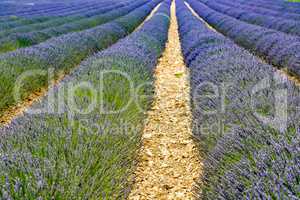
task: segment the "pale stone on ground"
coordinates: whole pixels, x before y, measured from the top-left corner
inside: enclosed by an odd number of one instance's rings
[[[155,93],[154,102],[152,108],[148,113],[148,118],[144,130],[142,148],[138,157],[138,165],[134,176],[136,176],[132,191],[128,198],[131,200],[187,200],[194,199],[193,192],[194,187],[201,174],[201,163],[197,148],[191,136],[191,115],[189,97],[190,90],[189,85],[189,75],[188,70],[185,66],[181,52],[176,15],[175,14],[175,5],[173,1],[171,9],[171,23],[168,36],[169,40],[166,46],[166,49],[157,66],[155,72]]]

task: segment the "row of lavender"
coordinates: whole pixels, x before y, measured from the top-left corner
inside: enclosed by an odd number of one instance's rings
[[[262,57],[267,61],[272,64],[280,68],[287,69],[289,72],[300,76],[300,38],[292,36],[273,30],[250,24],[241,21],[218,12],[210,8],[204,4],[196,0],[188,0],[187,2],[191,4],[196,13],[205,20],[217,30],[230,38],[243,47],[250,50],[256,54]]]
[[[40,43],[48,39],[59,36],[65,34],[73,32],[81,31],[87,29],[97,26],[119,17],[127,14],[137,7],[143,5],[146,1],[139,1],[127,4],[129,2],[125,1],[113,6],[111,6],[87,13],[87,17],[83,16],[79,19],[77,15],[74,20],[74,18],[67,18],[67,21],[60,19],[56,20],[57,24],[53,24],[53,21],[47,22],[42,24],[42,26],[38,25],[30,25],[23,28],[13,29],[13,34],[10,34],[6,37],[0,38],[0,53],[4,53],[6,52],[15,50],[19,48],[30,46]],[[39,29],[35,31],[34,28]],[[32,31],[27,32],[28,29]],[[61,25],[58,24],[62,23]]]
[[[89,17],[95,15],[94,13],[97,13],[97,11],[101,11],[104,12],[110,8],[108,7],[115,7],[119,4],[112,2],[112,4],[111,5],[106,2],[103,2],[99,3],[95,3],[95,4],[91,6],[87,6],[81,9],[78,9],[70,11],[63,11],[61,12],[61,16],[57,17],[49,16],[42,16],[38,17],[22,18],[18,18],[13,20],[9,20],[1,21],[0,24],[0,31],[3,32],[7,31],[14,28],[18,28],[22,26],[31,25],[42,23],[51,23],[51,21],[55,21],[60,20],[63,22],[68,19],[72,21],[72,18],[76,18],[73,20],[78,20],[83,17]],[[18,29],[16,29],[16,34],[18,31]],[[35,30],[33,26],[33,30]],[[32,30],[28,30],[28,32],[30,31]],[[2,33],[1,36],[2,38]]]
[[[30,93],[47,84],[47,73],[46,71],[50,69],[54,71],[55,75],[63,72],[67,72],[78,64],[83,60],[97,51],[102,50],[114,43],[119,39],[132,32],[147,16],[151,11],[161,0],[153,0],[145,4],[146,0],[139,0],[124,9],[128,12],[133,9],[133,11],[126,15],[110,22],[94,28],[79,32],[63,35],[59,37],[50,39],[43,43],[31,47],[19,49],[19,50],[9,53],[0,55],[0,88],[1,92],[0,97],[0,114],[10,106],[15,105],[19,101],[15,98],[14,91],[15,85],[21,74],[29,71],[33,75],[28,75],[22,82],[22,86],[18,92],[20,99],[21,100],[27,97]],[[44,73],[38,73],[41,69]],[[121,10],[119,12],[124,14]]]
[[[217,11],[235,18],[239,20],[244,21],[248,23],[257,25],[265,27],[265,28],[277,30],[285,33],[300,36],[300,22],[299,22],[300,15],[298,15],[299,18],[296,20],[287,19],[283,19],[278,17],[270,16],[266,15],[266,13],[262,14],[258,14],[253,12],[251,12],[247,9],[240,9],[233,6],[227,6],[222,3],[227,1],[226,0],[218,1],[201,0],[204,3],[211,8]]]
[[[1,129],[2,137],[0,144],[0,199],[125,199],[130,189],[130,176],[133,170],[135,155],[140,143],[140,136],[144,119],[144,110],[150,106],[150,99],[143,97],[152,95],[153,91],[152,81],[153,77],[153,69],[164,48],[168,33],[170,9],[170,1],[166,0],[160,6],[152,18],[147,21],[143,26],[131,35],[104,51],[97,54],[86,61],[76,70],[67,77],[40,102],[33,106],[34,109],[50,107],[54,109],[62,106],[63,110],[52,113],[44,112],[40,114],[34,115],[28,113],[14,121],[9,127]],[[130,102],[125,111],[114,114],[103,114],[102,106],[106,109],[112,109],[117,110]],[[94,99],[102,98],[103,102],[97,102],[92,111],[84,112]],[[134,103],[130,101],[132,88],[138,97]],[[71,97],[76,103],[76,109],[68,103]],[[50,94],[61,95],[59,99],[52,99]],[[72,95],[66,91],[70,91],[70,86],[76,90]],[[106,73],[104,80],[100,79],[103,72]],[[140,13],[134,13],[138,19]],[[94,87],[91,87],[86,88],[87,84]],[[128,82],[133,81],[133,86]]]
[[[39,10],[45,10],[45,11],[53,9],[60,9],[64,7],[64,4],[47,4],[41,5],[41,4],[33,6],[34,5],[29,5],[20,3],[18,7],[16,4],[8,3],[3,3],[1,2],[2,7],[1,5],[0,12],[1,10],[0,16],[13,15],[13,14],[30,12]]]
[[[1,5],[0,12],[0,16],[4,17],[6,16],[27,17],[43,15],[50,15],[55,16],[61,14],[59,13],[67,12],[80,9],[100,3],[104,3],[108,4],[109,2],[110,1],[101,0],[98,0],[94,1],[88,1],[83,3],[82,1],[78,1],[75,3],[66,4],[62,3],[52,3],[48,4],[38,3],[39,4],[34,3],[33,5],[26,5],[22,6],[22,1],[18,4],[10,7],[9,6],[3,7]]]
[[[287,1],[283,1],[279,0],[275,1],[257,0],[248,1],[246,0],[235,0],[231,2],[235,3],[233,4],[237,3],[246,5],[251,6],[259,7],[269,9],[276,11],[290,13],[294,13],[299,14],[300,9],[300,5],[297,3],[290,3]]]
[[[299,188],[300,184],[300,134],[299,126],[300,118],[298,108],[300,104],[299,100],[300,90],[291,82],[275,71],[273,67],[264,63],[222,35],[211,30],[201,21],[192,14],[182,0],[177,0],[177,12],[181,42],[186,64],[190,67],[191,75],[191,91],[193,122],[193,130],[195,137],[199,139],[201,151],[205,159],[204,166],[204,173],[199,182],[199,199],[288,199],[295,200],[300,198]]]
[[[217,1],[225,5],[236,8],[237,9],[243,9],[259,14],[271,16],[276,17],[285,18],[283,19],[299,20],[300,18],[300,14],[298,13],[292,13],[280,11],[278,11],[266,8],[259,6],[250,5],[236,1],[237,2],[221,1]]]

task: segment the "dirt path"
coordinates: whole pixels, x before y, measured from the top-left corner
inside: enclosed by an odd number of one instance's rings
[[[285,78],[285,77],[292,82],[297,86],[300,87],[300,77],[296,76],[298,75],[293,75],[289,73],[286,69],[280,69],[275,66],[273,66],[276,71],[278,72],[278,74]],[[219,32],[196,13],[190,5],[189,3],[185,2],[186,5],[195,17],[197,17],[200,21],[204,22],[207,27],[213,31],[222,35],[224,35],[223,34]],[[264,63],[272,66],[272,65],[267,62],[267,61],[260,57],[256,56],[259,59]],[[231,38],[226,37],[229,39]],[[239,46],[242,48],[244,47]],[[236,44],[236,45],[240,46],[237,44]],[[233,42],[235,43],[234,40]]]
[[[131,200],[142,200],[146,199],[153,200],[163,200],[167,199],[174,200],[187,200],[194,199],[192,191],[193,187],[200,176],[201,170],[201,164],[196,146],[191,138],[191,117],[189,97],[189,74],[182,57],[178,31],[178,27],[175,12],[175,5],[173,1],[171,9],[171,25],[169,31],[169,40],[166,46],[166,49],[155,71],[155,93],[154,102],[152,108],[148,114],[148,119],[144,130],[142,147],[139,157],[139,163],[135,172],[136,180],[129,198]]]

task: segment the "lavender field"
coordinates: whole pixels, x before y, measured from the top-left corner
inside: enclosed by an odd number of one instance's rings
[[[203,200],[300,200],[300,4],[296,1],[271,0],[45,0],[2,0],[0,4],[0,199],[7,200],[85,199],[174,200],[198,199]]]

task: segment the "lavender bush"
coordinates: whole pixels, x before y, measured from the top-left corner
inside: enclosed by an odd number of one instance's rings
[[[217,11],[235,18],[239,20],[244,21],[248,23],[258,25],[269,29],[273,29],[279,31],[289,34],[300,36],[300,24],[298,21],[294,20],[278,18],[278,17],[269,16],[265,14],[257,14],[245,9],[240,9],[223,5],[218,2],[214,1],[205,1],[207,0],[203,1],[207,6]]]
[[[75,1],[67,3],[68,2],[61,2],[61,3],[50,1],[50,3],[40,2],[35,2],[31,5],[22,4],[22,0],[19,4],[14,4],[4,5],[7,7],[1,7],[0,12],[1,19],[5,19],[5,17],[9,16],[13,16],[17,17],[15,19],[19,19],[18,17],[25,17],[25,18],[33,16],[42,16],[46,14],[54,16],[60,15],[63,12],[67,12],[85,8],[87,8],[96,4],[101,3],[107,3],[111,2],[106,0],[96,1],[84,1],[84,6],[82,1],[80,0],[79,1]]]
[[[123,112],[108,115],[102,114],[99,104],[88,114],[76,113],[68,103],[68,94],[52,105],[49,101],[49,96],[32,107],[48,107],[50,103],[52,108],[56,108],[63,102],[64,110],[58,113],[43,113],[35,115],[27,114],[17,119],[8,127],[1,129],[2,139],[0,143],[0,198],[5,199],[114,199],[125,199],[129,191],[131,173],[134,165],[133,161],[140,143],[140,135],[144,118],[144,114],[134,102]],[[54,94],[58,94],[72,84],[87,82],[94,86],[96,92],[92,94],[83,89],[78,89],[73,97],[83,111],[93,95],[104,97],[105,108],[114,108],[127,103],[130,95],[127,81],[116,73],[105,76],[103,91],[99,85],[100,75],[105,70],[117,70],[127,74],[134,83],[134,88],[138,89],[139,105],[145,110],[151,103],[148,98],[143,97],[153,95],[153,89],[151,84],[153,70],[166,42],[169,24],[170,6],[171,1],[167,0],[162,3],[156,14],[139,29],[131,35],[104,51],[97,54],[86,61],[54,88]],[[66,113],[74,113],[71,122]],[[129,128],[124,129],[125,121]],[[98,126],[98,131],[93,129]],[[145,87],[135,88],[142,85]]]
[[[242,9],[255,13],[270,16],[284,18],[282,19],[299,20],[300,18],[300,14],[295,13],[291,13],[282,11],[278,11],[265,8],[264,8],[260,6],[248,5],[246,3],[234,2],[225,0],[219,1],[221,0],[215,0],[218,2],[227,6],[233,7],[237,9]]]
[[[121,38],[132,32],[147,16],[151,11],[161,0],[154,0],[140,7],[128,14],[109,23],[90,29],[80,32],[63,35],[63,36],[51,39],[38,45],[22,49],[6,54],[0,55],[0,81],[1,79],[0,88],[1,92],[0,97],[0,106],[1,114],[7,107],[17,103],[14,97],[14,88],[16,81],[21,74],[31,70],[46,70],[50,68],[54,69],[55,74],[63,72],[67,72],[78,64],[84,59],[90,55],[98,51],[106,48]],[[24,98],[33,91],[47,84],[47,74],[43,75],[37,75],[29,77],[23,82],[23,86],[20,92],[21,99]],[[146,1],[142,0],[136,2],[135,7]]]
[[[177,16],[179,20],[179,29],[185,63],[191,68],[191,91],[193,122],[193,131],[195,138],[199,139],[199,147],[204,158],[204,172],[199,183],[199,191],[196,195],[201,199],[299,199],[300,175],[299,167],[300,161],[300,150],[299,113],[297,109],[300,104],[299,98],[300,90],[291,82],[278,73],[273,67],[264,63],[220,34],[212,31],[202,22],[193,15],[181,0],[177,0]],[[286,111],[287,119],[281,118]],[[262,117],[268,117],[270,121],[265,121]],[[279,117],[276,113],[282,113]]]
[[[291,73],[298,75],[300,75],[299,44],[300,38],[288,35],[277,31],[246,23],[233,18],[223,14],[219,13],[196,0],[188,0],[197,13],[216,29],[233,40],[238,44],[264,58],[265,60],[274,65],[281,68],[286,68]]]
[[[49,16],[37,17],[26,18],[21,20],[7,21],[0,23],[0,38],[8,35],[14,33],[31,32],[35,30],[40,30],[42,29],[60,25],[77,20],[83,19],[84,18],[91,17],[100,13],[103,14],[113,9],[117,9],[118,8],[126,5],[127,1],[122,1],[119,3],[115,3],[112,5],[107,5],[107,3],[99,3],[92,6],[88,6],[82,9],[77,9],[79,10],[69,12],[65,11],[58,17]]]
[[[0,23],[5,23],[16,22],[21,21],[20,22],[24,21],[26,24],[26,20],[30,18],[40,18],[43,22],[44,18],[46,18],[45,20],[49,19],[49,16],[53,17],[60,16],[64,16],[63,12],[69,13],[67,12],[72,11],[79,9],[82,9],[84,6],[80,1],[73,5],[69,5],[58,3],[53,3],[53,2],[49,4],[44,3],[31,5],[13,4],[1,4],[1,8],[4,10],[0,10]],[[86,2],[87,7],[88,6],[92,4],[96,4],[96,2]],[[106,1],[102,1],[103,3]]]
[[[299,14],[300,9],[299,5],[298,5],[294,3],[290,3],[286,1],[264,1],[256,0],[252,1],[240,0],[235,0],[234,3],[238,3],[243,4],[249,6],[259,7],[276,11],[280,12],[291,13]]]
[[[97,26],[127,14],[136,8],[144,4],[147,1],[138,1],[134,3],[118,8],[117,6],[116,9],[109,8],[110,12],[106,13],[96,12],[94,16],[89,17],[78,20],[68,23],[60,25],[61,26],[48,27],[42,30],[27,32],[29,33],[18,33],[12,34],[7,37],[0,40],[0,52],[4,53],[5,52],[12,51],[18,48],[25,47],[37,44],[42,42],[53,37],[57,37],[61,35],[73,32],[81,31],[87,29]]]

